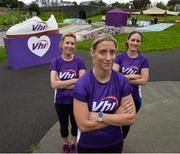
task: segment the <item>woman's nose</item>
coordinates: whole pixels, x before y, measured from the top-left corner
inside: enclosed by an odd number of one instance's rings
[[[112,59],[111,58],[111,54],[109,52],[107,53],[105,58],[108,60]]]

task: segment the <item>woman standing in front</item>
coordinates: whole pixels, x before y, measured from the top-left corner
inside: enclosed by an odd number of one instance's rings
[[[144,85],[148,82],[149,76],[149,65],[148,60],[144,55],[140,53],[139,49],[141,45],[142,39],[142,35],[140,32],[134,31],[130,33],[126,42],[127,50],[127,52],[119,53],[121,54],[117,55],[115,62],[113,66],[113,69],[124,74],[127,78],[131,84],[133,89],[132,94],[135,103],[136,109],[136,113],[138,112],[142,104],[141,93],[141,89],[140,85]],[[125,139],[130,129],[130,126],[123,126],[123,135]]]
[[[51,81],[51,85],[55,90],[54,103],[55,101],[55,107],[58,117],[60,125],[60,131],[63,141],[62,152],[64,153],[73,152],[71,153],[76,152],[76,146],[77,126],[73,113],[73,97],[72,95],[73,89],[80,76],[82,76],[85,72],[85,65],[83,61],[80,57],[74,55],[75,46],[76,42],[76,37],[74,33],[68,33],[64,35],[63,35],[61,39],[61,43],[60,43],[62,50],[62,55],[58,58],[52,61],[50,67],[51,71],[51,75],[50,77]],[[69,133],[68,128],[69,122],[69,118],[70,116],[71,127],[71,131],[72,137],[71,142],[69,145],[68,137]]]
[[[115,39],[111,36],[106,34],[98,36],[94,41],[92,45],[91,54],[93,61],[93,68],[82,76],[78,81],[74,89],[74,113],[77,124],[79,129],[78,132],[78,137],[77,141],[78,145],[78,153],[111,153],[122,152],[123,138],[121,128],[122,125],[130,125],[134,123],[136,114],[135,109],[134,102],[131,95],[131,87],[127,79],[123,75],[111,69],[114,62],[116,55],[117,43]]]

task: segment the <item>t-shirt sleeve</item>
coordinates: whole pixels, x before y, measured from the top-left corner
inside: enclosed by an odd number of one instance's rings
[[[132,87],[127,78],[122,75],[121,76],[122,80],[121,78],[122,86],[122,97],[124,97],[130,95],[132,92]]]
[[[77,99],[78,100],[82,101],[83,102],[88,102],[88,87],[87,80],[85,76],[85,73],[77,82],[73,90],[73,97]]]
[[[123,53],[119,53],[116,57],[115,62],[116,64],[120,65],[121,68],[121,66],[124,54]]]
[[[86,66],[83,60],[84,59],[79,58],[78,66],[79,70],[86,69]]]
[[[149,68],[149,63],[147,57],[143,56],[143,58],[141,68]]]
[[[119,65],[120,65],[121,61],[120,58],[121,60],[120,55],[119,53],[116,57],[114,62]]]
[[[50,64],[49,68],[50,72],[52,70],[57,71],[57,60],[55,59],[53,59]]]

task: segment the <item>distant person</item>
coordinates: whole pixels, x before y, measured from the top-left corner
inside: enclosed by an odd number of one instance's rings
[[[73,113],[73,97],[72,95],[73,89],[80,76],[82,76],[85,72],[85,65],[82,59],[74,54],[76,42],[76,37],[74,33],[68,33],[64,35],[63,35],[61,39],[61,43],[60,43],[62,50],[62,55],[52,61],[50,66],[51,74],[50,78],[51,82],[51,86],[55,89],[55,95],[54,97],[55,107],[59,121],[60,125],[60,133],[63,140],[62,152],[65,153],[72,152],[72,153],[76,152],[76,146],[77,140],[76,142],[77,132],[77,126]],[[71,138],[71,142],[68,141],[69,132],[68,127],[69,129],[69,119],[70,117],[71,128],[71,132],[72,136]]]
[[[90,18],[88,21],[88,24],[92,24],[92,22]]]
[[[133,15],[132,18],[131,22],[132,20],[132,25],[136,24],[135,23],[135,19]]]
[[[151,18],[151,22],[150,20],[152,26],[154,23],[154,18]]]
[[[79,129],[78,134],[79,138],[77,142],[78,148],[78,153],[121,153],[123,145],[123,136],[121,126],[133,124],[135,120],[135,107],[134,102],[131,95],[131,87],[126,77],[117,72],[112,70],[112,66],[115,59],[116,55],[117,44],[115,39],[111,36],[107,34],[97,36],[92,45],[91,51],[91,55],[93,62],[93,68],[82,76],[78,81],[74,89],[74,113],[77,124]]]
[[[135,17],[134,21],[134,25],[137,25],[137,17]]]
[[[117,55],[115,62],[113,66],[113,69],[124,74],[131,84],[133,88],[132,95],[135,103],[136,111],[137,112],[138,112],[142,104],[141,91],[141,85],[145,85],[148,81],[149,77],[149,66],[148,59],[141,53],[139,49],[141,45],[142,39],[142,35],[140,32],[134,31],[130,33],[126,42],[127,50],[127,52],[119,53],[121,54]],[[123,126],[123,135],[125,139],[130,129],[130,126]]]
[[[157,24],[158,23],[158,19],[156,18],[154,18],[154,24]]]

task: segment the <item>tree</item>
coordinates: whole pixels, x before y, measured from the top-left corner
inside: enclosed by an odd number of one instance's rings
[[[156,5],[156,7],[166,10],[167,8],[167,6],[161,2],[158,2]]]
[[[133,6],[137,9],[141,10],[141,11],[147,8],[147,6],[148,8],[151,3],[150,0],[133,0]]]
[[[36,12],[38,16],[40,14],[40,10],[39,6],[35,3],[31,3],[29,6],[29,12],[32,12],[30,13],[35,12]]]
[[[74,1],[71,3],[75,6],[77,6],[78,5],[76,1]]]
[[[89,3],[89,6],[93,6],[91,7],[96,6],[97,6],[97,3],[92,1]]]
[[[175,7],[176,4],[180,4],[180,0],[169,0],[167,4],[168,8],[168,10],[169,10],[173,11]]]
[[[169,6],[173,6],[171,5],[175,6],[176,4],[180,4],[180,0],[169,0],[167,4]]]
[[[107,4],[100,0],[99,2],[91,1],[89,4],[89,6],[93,6],[102,7],[106,7]]]
[[[23,8],[24,7],[24,3],[20,1],[16,0],[0,0],[0,6],[7,7],[12,8],[10,9],[15,8]]]
[[[101,0],[97,3],[99,5],[97,6],[102,6],[106,7],[107,4],[105,3]]]
[[[116,7],[120,8],[124,8],[128,9],[129,5],[129,3],[122,3],[116,2],[112,4],[113,9],[114,8]]]

